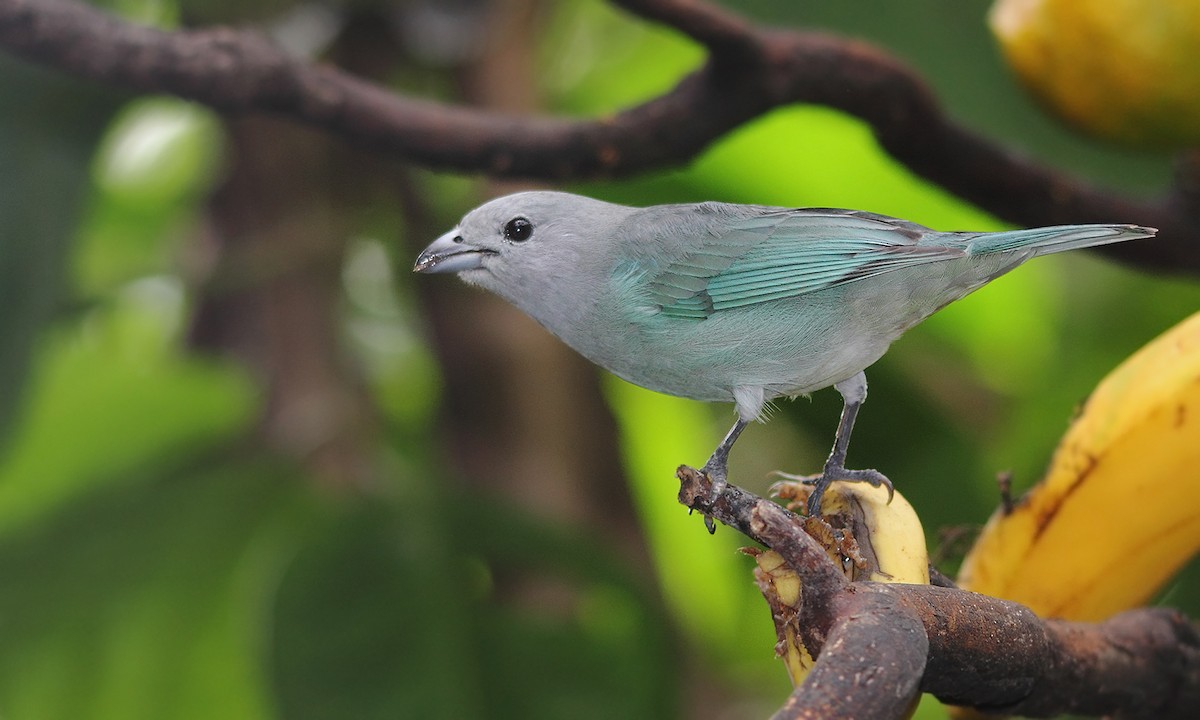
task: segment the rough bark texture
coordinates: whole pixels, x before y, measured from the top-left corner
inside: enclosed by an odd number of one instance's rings
[[[917,689],[934,694],[946,703],[971,706],[987,712],[1046,718],[1062,714],[1109,715],[1125,718],[1193,718],[1200,714],[1200,630],[1179,612],[1156,608],[1133,610],[1096,624],[1041,619],[1019,604],[953,588],[848,581],[830,561],[825,550],[804,532],[802,519],[777,505],[731,485],[714,494],[711,481],[692,468],[680,467],[680,503],[704,513],[777,551],[801,577],[804,601],[799,614],[805,647],[818,658],[811,675],[793,694],[775,718],[862,717],[903,717]]]

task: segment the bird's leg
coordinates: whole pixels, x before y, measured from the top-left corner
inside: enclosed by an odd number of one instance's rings
[[[894,491],[891,481],[877,470],[849,470],[845,468],[845,461],[850,439],[858,412],[866,398],[867,385],[864,373],[860,371],[854,376],[836,384],[835,387],[842,396],[844,404],[831,453],[820,475],[805,479],[814,486],[806,504],[808,515],[814,517],[820,514],[820,505],[821,497],[830,484],[837,480],[867,482],[876,487],[885,486],[889,493],[889,502]]]
[[[713,483],[724,485],[727,480],[727,463],[730,450],[737,439],[748,424],[747,422],[739,417],[720,444],[716,448],[702,469],[702,472],[706,474]]]
[[[730,451],[734,443],[748,424],[746,420],[739,417],[720,444],[716,448],[700,472],[707,476],[712,483],[714,496],[722,492],[727,484],[727,464]],[[705,525],[711,534],[715,532],[715,524],[711,516],[705,515]]]

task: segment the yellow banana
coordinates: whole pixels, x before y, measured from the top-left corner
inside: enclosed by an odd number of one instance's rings
[[[995,0],[988,20],[1009,64],[1035,95],[1067,122],[1094,136],[1140,147],[1189,149],[1200,143],[1200,4],[1191,0]]]
[[[859,482],[834,482],[822,497],[823,516],[819,518],[804,518],[804,530],[822,545],[850,580],[925,584],[929,582],[928,559],[923,528],[912,506],[897,492],[889,504],[887,490]],[[797,619],[803,592],[799,577],[776,552],[769,551],[749,551],[756,559],[755,579],[771,607],[779,641],[775,651],[783,659],[794,685],[799,686],[813,666],[813,658],[800,640]],[[787,481],[775,484],[772,492],[788,502],[789,509],[803,506],[811,489],[808,485]]]
[[[958,584],[966,589],[1023,603],[1042,616],[1094,622],[1148,601],[1200,547],[1200,414],[1200,312],[1149,343],[1108,375],[1093,392],[1059,445],[1046,476],[1008,512],[999,509],[988,522],[962,566]]]

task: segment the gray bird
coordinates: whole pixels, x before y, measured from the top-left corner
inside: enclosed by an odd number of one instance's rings
[[[864,370],[881,357],[896,338],[931,314],[1037,255],[1154,236],[1155,229],[1131,225],[1070,225],[998,232],[939,232],[908,221],[862,211],[818,208],[797,209],[712,202],[633,208],[567,193],[538,191],[497,198],[468,213],[454,229],[434,241],[417,257],[414,272],[455,274],[506,299],[593,362],[631,383],[659,392],[698,400],[734,402],[738,419],[702,469],[719,488],[726,482],[729,450],[749,422],[762,418],[765,405],[775,398],[801,396],[833,385],[843,397],[843,409],[831,453],[821,473],[808,479],[814,486],[806,510],[819,515],[821,493],[835,480],[863,481],[892,490],[891,482],[876,470],[848,470],[844,463],[855,419],[868,391]]]

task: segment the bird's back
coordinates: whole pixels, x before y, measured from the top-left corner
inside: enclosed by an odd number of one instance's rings
[[[605,331],[622,335],[617,347],[606,348],[601,362],[626,379],[657,390],[706,400],[729,399],[739,384],[766,387],[766,397],[806,393],[837,382],[875,362],[898,336],[932,313],[1037,255],[1148,236],[1154,231],[1136,226],[1082,225],[987,233],[944,233],[895,218],[858,211],[817,208],[800,210],[757,206],[705,203],[648,208],[631,214],[618,234],[630,247],[614,274],[617,299],[612,307],[626,309],[623,321]]]

